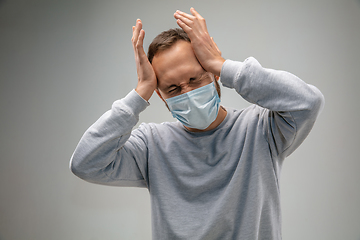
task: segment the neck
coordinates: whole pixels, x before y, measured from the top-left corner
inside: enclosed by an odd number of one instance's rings
[[[224,107],[220,106],[217,117],[216,118],[207,128],[202,130],[194,128],[190,128],[186,126],[184,126],[186,129],[192,132],[203,132],[212,130],[219,126],[225,118],[227,114],[227,112]]]

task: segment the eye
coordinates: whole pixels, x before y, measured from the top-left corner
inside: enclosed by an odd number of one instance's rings
[[[179,88],[177,87],[175,87],[171,89],[167,92],[169,93],[173,93],[177,92]]]
[[[193,85],[197,85],[196,86],[202,83],[202,77],[194,77],[189,79],[189,84]]]

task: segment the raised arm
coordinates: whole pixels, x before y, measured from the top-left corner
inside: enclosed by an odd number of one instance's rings
[[[146,141],[141,127],[133,131],[132,130],[138,121],[140,113],[149,105],[148,101],[155,89],[157,84],[155,75],[152,67],[149,62],[143,49],[144,30],[140,19],[138,19],[133,29],[132,43],[133,45],[138,76],[138,83],[136,89],[132,91],[124,98],[114,102],[111,109],[103,115],[91,126],[87,130],[84,134],[74,152],[71,159],[70,164],[71,171],[80,178],[90,182],[109,185],[146,187],[147,183],[147,152]]]
[[[316,87],[309,85],[291,73],[264,68],[253,58],[249,58],[243,63],[229,60],[225,61],[221,56],[221,53],[208,32],[205,20],[194,8],[190,9],[191,15],[178,10],[174,14],[178,24],[188,35],[191,40],[191,43],[196,56],[203,68],[217,76],[221,76],[221,80],[224,86],[235,89],[245,100],[265,108],[262,115],[264,134],[268,140],[273,153],[284,156],[289,155],[303,141],[310,131],[318,115],[324,104],[324,97]]]

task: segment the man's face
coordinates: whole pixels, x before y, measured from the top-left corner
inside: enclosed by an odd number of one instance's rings
[[[179,39],[171,48],[160,52],[155,55],[152,61],[152,65],[158,80],[158,93],[163,100],[169,98],[185,93],[208,84],[215,80],[212,74],[204,70],[198,61],[192,49],[191,43]]]

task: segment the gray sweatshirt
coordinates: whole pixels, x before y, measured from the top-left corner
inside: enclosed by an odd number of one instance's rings
[[[245,99],[253,104],[246,109],[240,110],[226,108],[227,114],[223,122],[215,129],[205,132],[188,132],[180,122],[173,122],[141,124],[137,129],[132,130],[138,121],[138,115],[149,105],[133,90],[124,98],[114,102],[111,109],[101,116],[83,135],[70,161],[70,166],[73,173],[86,181],[101,184],[119,186],[146,187],[150,193],[152,212],[152,231],[153,239],[183,239],[190,240],[207,239],[241,239],[245,240],[262,239],[281,239],[281,221],[279,181],[281,168],[284,158],[293,152],[307,136],[324,104],[324,97],[316,87],[309,85],[290,73],[263,68],[252,56],[243,62],[226,60],[221,71],[221,82],[225,87],[233,88]]]

